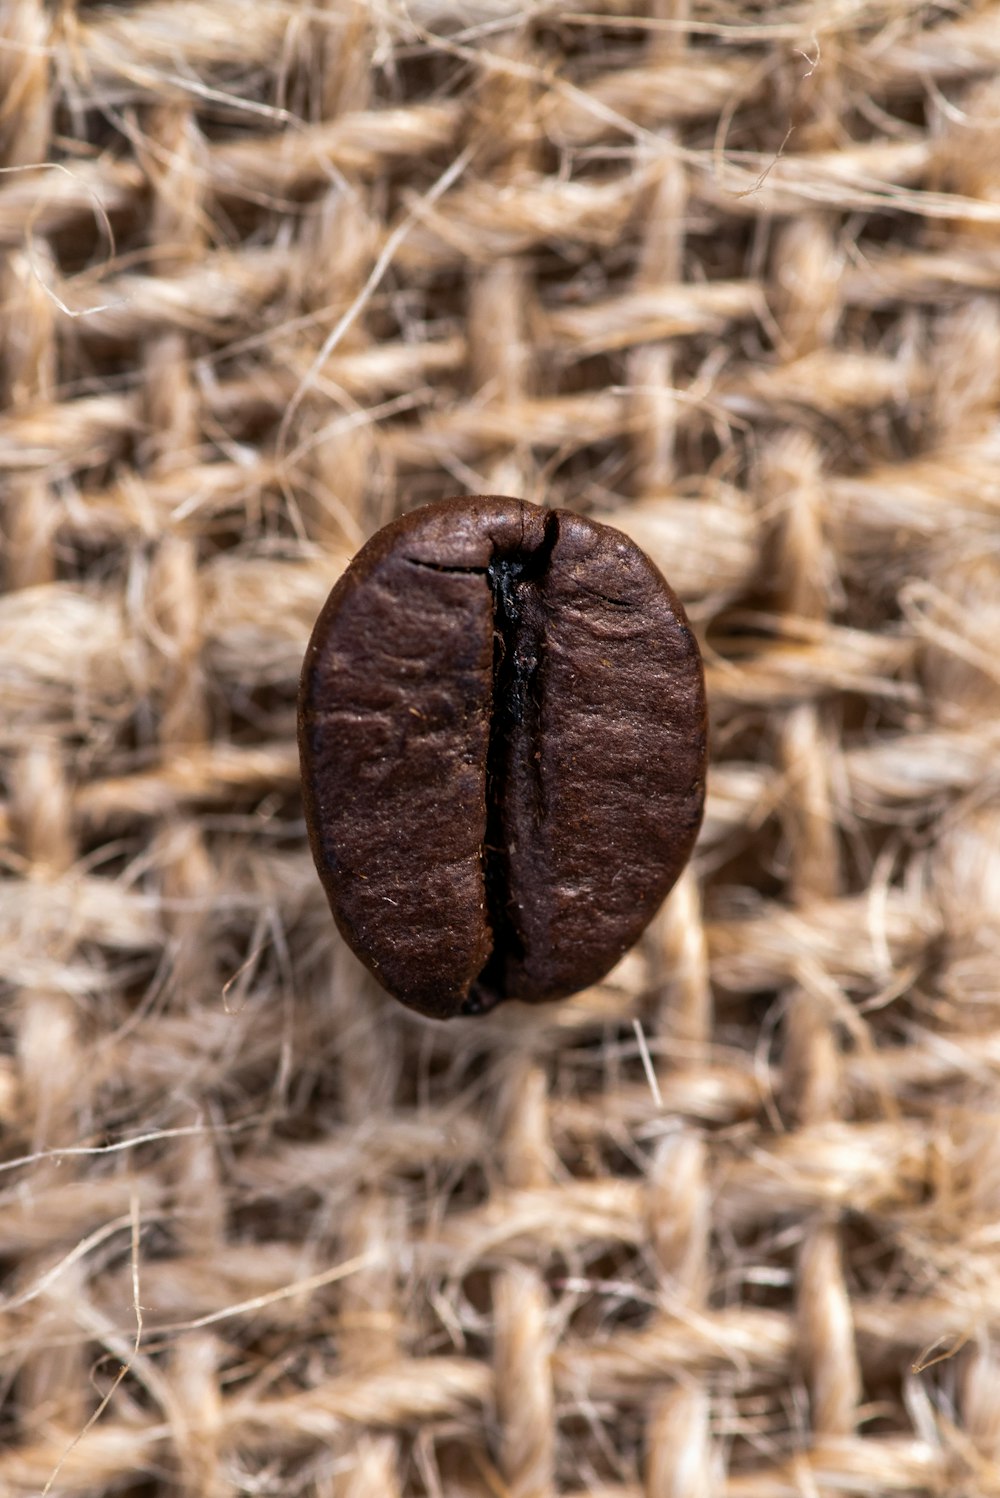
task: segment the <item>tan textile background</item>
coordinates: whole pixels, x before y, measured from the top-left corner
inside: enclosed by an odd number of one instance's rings
[[[0,1494],[303,1494],[321,1498],[743,1498],[1000,1493],[1000,806],[998,802],[1000,586],[1000,5],[662,0],[520,6],[508,0],[159,0],[130,4],[0,2],[0,360],[4,594],[0,601],[0,982]],[[301,652],[325,591],[366,534],[413,502],[465,490],[545,498],[616,522],[648,548],[685,599],[706,651],[714,733],[710,801],[697,859],[642,943],[601,987],[559,1006],[437,1026],[384,1000],[337,940],[306,850],[297,783],[293,704]]]

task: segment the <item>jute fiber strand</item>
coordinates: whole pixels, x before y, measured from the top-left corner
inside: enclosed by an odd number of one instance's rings
[[[967,1498],[1000,1494],[1000,654],[1000,3],[599,0],[585,6],[493,0],[158,0],[129,4],[0,0],[0,371],[4,594],[0,602],[0,1157],[0,1495],[394,1498]],[[618,525],[645,546],[683,597],[707,657],[713,753],[707,816],[695,860],[642,942],[601,985],[565,1003],[435,1026],[384,998],[337,937],[306,847],[293,731],[298,664],[317,610],[348,559],[373,529],[419,501],[487,491],[564,505]]]

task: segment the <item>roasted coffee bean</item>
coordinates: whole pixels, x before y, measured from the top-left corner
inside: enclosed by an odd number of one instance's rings
[[[313,854],[336,921],[348,943],[389,992],[418,1011],[439,1018],[485,1011],[504,998],[541,1001],[565,996],[601,978],[637,938],[684,866],[699,830],[704,796],[706,717],[701,658],[679,602],[648,558],[622,533],[574,514],[489,495],[430,504],[386,526],[364,546],[333,589],[316,625],[304,660],[299,707],[299,736],[305,808]]]

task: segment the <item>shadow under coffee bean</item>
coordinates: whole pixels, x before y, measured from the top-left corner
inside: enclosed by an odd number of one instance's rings
[[[488,496],[442,501],[411,512],[378,532],[359,552],[327,598],[305,655],[299,702],[299,740],[305,808],[312,850],[336,923],[353,949],[389,992],[413,1008],[436,1018],[484,1012],[506,997],[538,1002],[566,996],[600,979],[637,938],[684,867],[698,833],[705,795],[706,713],[701,659],[681,605],[651,561],[622,533],[579,516],[508,498]]]

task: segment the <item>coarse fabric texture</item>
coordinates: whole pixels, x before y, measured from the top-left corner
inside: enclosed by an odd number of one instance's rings
[[[0,456],[4,485],[0,668],[3,869],[0,896],[0,1493],[421,1498],[780,1498],[1000,1494],[1000,808],[997,783],[1000,605],[1000,4],[895,0],[599,0],[585,7],[506,0],[156,0],[132,4],[0,3]],[[684,600],[707,654],[713,753],[706,821],[694,862],[637,948],[600,987],[552,1007],[503,1006],[484,1021],[424,1022],[381,994],[337,937],[305,843],[295,742],[296,677],[314,618],[345,562],[372,530],[415,503],[460,492],[517,494],[617,523],[650,552]]]

